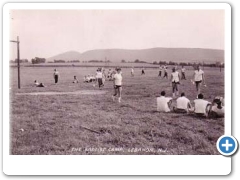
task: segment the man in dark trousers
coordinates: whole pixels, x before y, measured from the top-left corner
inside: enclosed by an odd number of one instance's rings
[[[56,85],[58,82],[59,77],[59,73],[56,68],[55,70],[54,68],[54,73],[53,74],[55,82]]]

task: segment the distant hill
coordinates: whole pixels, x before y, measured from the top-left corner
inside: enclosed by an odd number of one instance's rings
[[[224,62],[224,50],[209,49],[193,48],[153,48],[149,49],[134,50],[120,49],[102,49],[92,50],[81,53],[74,51],[70,51],[47,59],[47,61],[53,61],[53,59],[70,60],[78,60],[82,61],[97,60],[109,60],[112,62],[119,62],[124,59],[126,61],[134,61],[137,59],[141,61],[145,61],[151,63],[155,61],[159,62],[160,61],[186,62],[200,62],[204,61],[205,63],[209,63],[218,61],[220,62]]]
[[[47,61],[62,60],[68,61],[71,60],[80,60],[81,55],[82,54],[76,51],[67,51],[69,52],[62,53],[52,57],[47,58]]]

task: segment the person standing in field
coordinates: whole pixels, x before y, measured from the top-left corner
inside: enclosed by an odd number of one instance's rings
[[[165,78],[168,79],[168,77],[167,66],[164,66],[164,74],[163,78],[167,77]]]
[[[182,66],[181,73],[181,79],[187,80],[186,79],[185,74],[185,70],[187,70],[183,67],[185,66]]]
[[[198,65],[196,70],[194,72],[193,77],[194,81],[194,82],[193,82],[193,80],[191,80],[193,83],[194,84],[195,81],[195,83],[197,92],[197,94],[200,94],[201,89],[201,85],[203,82],[204,86],[206,86],[205,84],[204,71],[201,70],[199,65]]]
[[[143,67],[142,70],[141,75],[145,75],[145,71]]]
[[[110,70],[109,68],[107,76],[108,80],[110,80],[112,72],[111,68]]]
[[[178,97],[178,84],[180,84],[180,76],[178,72],[177,70],[176,72],[175,66],[172,70],[171,79],[172,85],[172,89],[173,97],[174,99],[176,94]]]
[[[135,69],[131,68],[131,75],[133,78],[134,74],[134,70]]]
[[[59,78],[59,71],[58,73],[57,69],[54,69],[53,78],[54,76],[55,84],[59,83],[58,82]]]
[[[103,86],[104,86],[107,75],[106,74],[105,69],[102,69],[102,80]]]
[[[121,68],[116,68],[116,72],[117,70],[116,75],[115,73],[113,77],[114,89],[114,94],[112,96],[113,101],[115,101],[115,98],[118,94],[118,100],[119,104],[121,102],[122,86],[122,81]]]
[[[162,66],[160,64],[159,68],[159,72],[158,76],[161,77],[162,71]]]
[[[99,87],[100,90],[102,86],[104,86],[102,78],[103,78],[103,73],[102,73],[100,68],[99,68],[96,73],[96,77]]]

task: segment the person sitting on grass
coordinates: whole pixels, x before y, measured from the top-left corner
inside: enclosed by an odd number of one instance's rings
[[[181,93],[181,97],[180,97],[176,100],[177,104],[177,107],[173,107],[173,111],[177,113],[188,113],[192,111],[192,106],[189,99],[185,97],[185,93],[183,93],[185,92]]]
[[[90,79],[89,76],[84,76],[84,82],[87,83],[91,80]]]
[[[211,103],[205,100],[204,101],[204,97],[203,94],[199,93],[201,94],[198,94],[198,98],[194,100],[195,107],[194,109],[194,113],[198,116],[203,116],[208,117],[210,111],[211,105]]]
[[[166,94],[165,91],[162,91],[161,94],[161,96],[157,98],[157,111],[162,112],[170,112],[171,102],[172,104],[172,98],[170,97],[165,97]]]
[[[96,81],[96,77],[93,75],[90,76],[90,77],[92,81],[92,82]]]
[[[223,98],[219,97],[216,97],[213,101],[213,102],[210,112],[209,116],[213,118],[220,118],[224,117],[225,111],[225,109],[223,105]]]
[[[43,83],[39,83],[36,79],[34,82],[34,85],[37,87],[45,87]]]
[[[76,76],[74,76],[74,79],[72,83],[78,83],[79,82]]]

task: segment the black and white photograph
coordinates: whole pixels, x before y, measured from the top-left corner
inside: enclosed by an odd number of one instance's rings
[[[9,59],[10,133],[9,138],[10,142],[9,155],[220,155],[216,146],[217,139],[224,135],[225,123],[225,83],[225,63],[232,60],[225,58],[225,9],[82,9],[48,9],[9,9]]]

